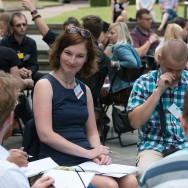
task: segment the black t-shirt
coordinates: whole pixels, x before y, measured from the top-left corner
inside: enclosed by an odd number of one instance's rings
[[[50,46],[54,43],[56,39],[59,35],[60,34],[56,33],[49,29],[45,36],[43,37],[43,41],[47,43],[48,45],[49,46]]]
[[[15,51],[13,49],[5,47],[0,46],[0,70],[2,70],[6,72],[10,73],[10,68],[17,66],[20,64],[20,60],[19,60],[17,55]]]
[[[39,67],[38,68],[37,52],[37,48],[35,40],[27,36],[24,36],[23,40],[22,40],[21,44],[18,43],[15,38],[13,34],[9,35],[6,35],[1,41],[0,45],[2,46],[11,48],[16,52],[19,59],[21,63],[20,63],[18,67],[20,68],[24,67],[30,70],[34,73],[35,73],[38,71]]]

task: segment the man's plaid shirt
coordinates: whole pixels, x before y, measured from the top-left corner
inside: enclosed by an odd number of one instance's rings
[[[166,122],[166,137],[167,149],[173,146],[181,149],[185,147],[186,143],[186,138],[183,132],[181,125],[180,120],[175,118],[167,109],[174,103],[182,112],[183,105],[184,95],[188,88],[188,71],[183,71],[181,79],[178,85],[173,88],[168,88],[163,92],[162,97],[163,108],[165,112]],[[143,150],[150,149],[156,150],[160,152],[164,151],[164,144],[163,139],[160,133],[161,127],[160,123],[159,108],[159,104],[158,104],[152,114],[149,120],[143,125],[138,129],[139,133],[139,139],[137,144],[138,148],[138,152]],[[130,111],[142,104],[146,101],[153,92],[158,85],[158,83],[161,73],[160,68],[157,75],[157,71],[152,71],[147,74],[141,76],[134,84],[133,89],[131,93],[127,107],[127,111]],[[158,77],[156,81],[156,76]]]

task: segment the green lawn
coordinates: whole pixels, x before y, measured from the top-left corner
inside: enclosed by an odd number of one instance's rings
[[[39,7],[48,6],[61,5],[62,5],[62,3],[57,1],[38,1],[38,5]]]
[[[93,14],[99,15],[104,21],[110,22],[110,7],[99,7],[95,8],[91,7],[93,8],[81,8],[75,11],[66,12],[61,14],[58,16],[51,18],[45,19],[45,22],[48,23],[63,23],[68,17],[73,16],[77,18],[79,20],[81,20],[82,17],[86,15]],[[128,17],[130,17],[134,18],[135,16],[135,5],[130,5],[132,6],[129,6],[127,11],[128,13]],[[160,21],[161,15],[160,13],[158,4],[156,4],[155,7],[155,9],[157,21]],[[183,16],[183,7],[180,6],[178,10],[178,12],[179,16]]]

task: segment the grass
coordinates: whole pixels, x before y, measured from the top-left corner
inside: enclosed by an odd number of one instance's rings
[[[100,16],[104,21],[109,22],[110,22],[110,7],[91,7],[87,8],[81,8],[77,10],[67,12],[60,14],[57,16],[50,18],[45,19],[45,22],[50,24],[51,23],[63,23],[68,17],[73,16],[77,18],[80,21],[82,17],[86,15],[93,14]],[[135,16],[135,5],[131,5],[128,7],[127,14],[128,12],[128,17],[130,17],[134,18]],[[154,8],[155,10],[157,22],[161,20],[161,15],[158,4],[156,4]],[[183,16],[183,7],[179,6],[178,13],[179,16]],[[64,6],[66,6],[65,4]]]
[[[38,3],[37,3],[39,7],[48,6],[61,5],[62,5],[62,3],[57,1],[38,1]]]

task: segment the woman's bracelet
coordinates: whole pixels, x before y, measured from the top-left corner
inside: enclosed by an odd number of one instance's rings
[[[37,14],[39,15],[37,15],[32,18],[32,21],[35,21],[36,19],[41,17],[41,15]]]

